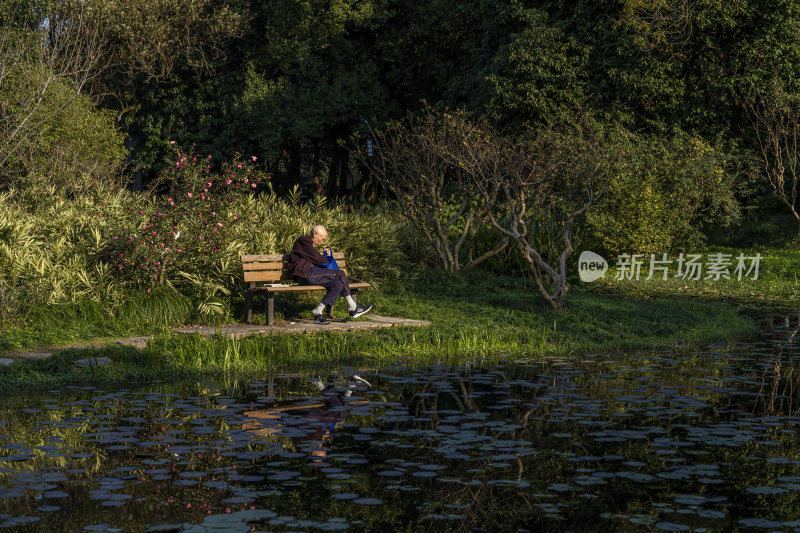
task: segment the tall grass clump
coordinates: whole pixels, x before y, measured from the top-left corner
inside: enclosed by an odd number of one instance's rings
[[[46,339],[33,332],[62,328],[64,340],[79,338],[77,332],[67,333],[68,324],[46,326],[48,313],[58,308],[71,317],[64,322],[88,321],[106,328],[108,335],[125,329],[149,332],[154,328],[191,322],[218,323],[232,320],[238,313],[244,287],[239,256],[243,254],[288,252],[296,238],[318,223],[328,226],[332,248],[346,253],[350,274],[374,282],[398,278],[406,267],[400,240],[403,220],[386,207],[354,211],[344,204],[329,204],[323,195],[303,199],[297,189],[283,199],[273,192],[268,175],[258,170],[254,158],[240,158],[218,165],[208,156],[178,152],[163,175],[161,193],[138,193],[112,188],[97,188],[72,197],[53,187],[39,187],[35,195],[29,190],[12,188],[0,194],[0,296],[0,350],[57,340],[57,332]],[[86,314],[76,303],[93,301],[96,312]]]

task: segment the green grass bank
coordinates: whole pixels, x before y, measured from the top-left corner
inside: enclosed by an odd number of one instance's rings
[[[381,314],[430,320],[433,325],[427,328],[393,328],[361,332],[306,335],[260,336],[237,339],[173,334],[162,328],[146,350],[117,346],[64,350],[45,360],[24,360],[0,370],[0,391],[48,389],[66,384],[88,385],[141,382],[219,374],[263,376],[274,372],[309,371],[337,366],[380,366],[398,362],[421,365],[439,361],[449,364],[513,357],[569,356],[590,353],[662,348],[681,350],[706,342],[717,342],[755,333],[757,327],[729,303],[683,298],[602,293],[578,290],[569,295],[567,312],[560,314],[545,310],[532,282],[479,272],[457,273],[422,271],[413,280],[383,284],[380,289],[367,291],[361,300],[372,303]],[[319,295],[280,299],[279,314],[287,317],[308,314]],[[122,320],[104,330],[102,324],[103,313],[85,316],[82,327],[108,337],[133,325]],[[113,363],[99,367],[80,367],[75,360],[91,357],[108,357]],[[158,331],[152,321],[136,334]]]
[[[644,297],[667,295],[714,300],[725,298],[741,302],[775,303],[781,305],[792,305],[800,303],[800,250],[795,242],[783,246],[757,247],[740,248],[717,246],[686,252],[702,256],[699,261],[705,268],[699,272],[700,279],[689,279],[677,276],[677,254],[669,254],[667,259],[673,261],[667,273],[667,279],[663,279],[663,272],[655,271],[648,281],[650,257],[645,257],[638,279],[618,278],[620,268],[616,266],[617,257],[607,257],[610,268],[602,280],[582,285],[582,289],[597,293],[617,294],[629,297]],[[729,277],[708,278],[708,257],[714,254],[730,255],[731,265],[727,268]],[[739,253],[748,258],[760,255],[758,275],[754,280],[754,272],[740,278],[734,274]],[[746,261],[746,266],[750,267],[750,261]],[[626,274],[630,271],[626,266]]]

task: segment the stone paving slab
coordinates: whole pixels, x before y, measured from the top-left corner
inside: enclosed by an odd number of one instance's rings
[[[209,326],[175,328],[171,331],[189,334],[197,334],[209,336],[217,334],[235,338],[239,338],[254,335],[268,335],[294,333],[317,333],[335,331],[352,331],[401,326],[429,326],[430,322],[423,320],[410,319],[382,316],[372,314],[368,317],[371,321],[332,321],[327,325],[315,324],[312,319],[305,319],[292,322],[291,321],[272,326],[251,324],[239,324],[213,327]]]
[[[146,337],[132,337],[124,339],[119,339],[114,341],[115,345],[116,344],[127,346],[131,346],[138,349],[143,349],[147,347],[150,337],[144,336]]]

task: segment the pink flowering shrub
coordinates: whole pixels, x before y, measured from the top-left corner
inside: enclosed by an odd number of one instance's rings
[[[269,185],[269,177],[254,168],[255,157],[247,159],[237,158],[222,165],[221,171],[213,172],[211,155],[187,154],[177,148],[175,161],[163,176],[169,185],[169,192],[156,197],[148,204],[137,209],[132,218],[136,223],[135,227],[119,228],[105,244],[103,258],[112,265],[117,276],[127,284],[149,290],[158,285],[180,285],[192,277],[213,269],[216,257],[229,247],[233,227],[241,222],[241,214],[236,211],[243,198]]]

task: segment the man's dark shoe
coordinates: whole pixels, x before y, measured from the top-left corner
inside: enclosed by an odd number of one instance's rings
[[[329,324],[331,322],[322,314],[315,314],[313,315],[314,319],[314,324],[323,325]]]
[[[349,316],[354,319],[362,316],[372,310],[373,305],[363,306],[359,304],[354,311],[349,311]]]

